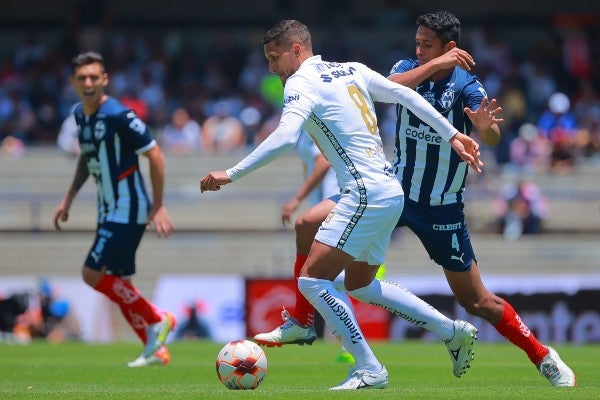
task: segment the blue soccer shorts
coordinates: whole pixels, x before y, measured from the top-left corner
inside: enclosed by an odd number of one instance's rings
[[[127,277],[132,276],[136,273],[135,255],[146,227],[145,225],[140,225],[124,224],[109,222],[105,222],[98,225],[94,242],[89,252],[85,262],[85,266],[95,270],[100,271],[106,266],[106,272],[116,276]]]
[[[463,204],[454,204],[435,206],[422,205],[405,197],[405,202],[403,212],[396,227],[406,226],[416,234],[424,246],[431,259],[441,266],[450,271],[461,272],[470,270],[472,261],[476,261],[465,220],[463,209]]]

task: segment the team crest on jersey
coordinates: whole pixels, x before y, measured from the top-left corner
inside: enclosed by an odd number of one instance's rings
[[[446,110],[451,108],[454,102],[455,98],[455,91],[449,88],[447,88],[442,94],[440,98],[440,103],[442,107]]]
[[[97,121],[95,125],[94,131],[94,135],[96,139],[96,140],[101,141],[104,136],[106,132],[106,128],[104,122],[102,121]]]

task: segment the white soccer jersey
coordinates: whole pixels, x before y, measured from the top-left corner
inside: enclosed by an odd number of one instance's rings
[[[401,103],[409,106],[418,115],[433,126],[447,142],[457,131],[437,111],[412,89],[396,84],[360,63],[339,63],[322,61],[320,56],[313,56],[304,61],[297,72],[287,79],[284,90],[284,107],[278,128],[247,157],[227,172],[231,179],[235,180],[266,164],[290,149],[297,143],[302,127],[310,134],[336,173],[339,187],[344,191],[350,190],[365,196],[367,192],[381,196],[391,195],[398,187],[389,178],[394,176],[386,159],[379,134],[373,100],[391,103]]]

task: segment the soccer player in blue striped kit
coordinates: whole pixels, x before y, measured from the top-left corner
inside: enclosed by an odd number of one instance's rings
[[[164,343],[168,334],[175,326],[175,318],[171,313],[159,310],[143,296],[132,283],[132,278],[136,271],[135,254],[149,222],[153,225],[159,237],[168,237],[174,228],[163,202],[164,178],[164,160],[162,151],[141,119],[117,100],[104,92],[109,80],[102,55],[94,52],[85,52],[73,58],[71,83],[81,100],[74,108],[81,151],[73,180],[57,209],[54,216],[54,227],[61,231],[60,222],[67,221],[72,201],[87,179],[92,176],[97,188],[97,227],[96,236],[82,269],[82,276],[85,283],[117,304],[126,320],[144,344],[144,350],[138,358],[128,363],[128,367],[142,367],[155,364],[164,366],[171,358]],[[151,202],[146,190],[137,159],[140,154],[145,156],[149,161],[153,197]]]

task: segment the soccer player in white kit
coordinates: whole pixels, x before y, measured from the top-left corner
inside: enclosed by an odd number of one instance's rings
[[[478,145],[474,140],[459,132],[414,90],[394,83],[360,63],[340,63],[323,61],[319,55],[313,55],[310,33],[307,27],[295,20],[284,20],[274,26],[262,40],[270,71],[279,75],[284,85],[284,107],[278,127],[255,150],[236,165],[228,170],[210,172],[201,179],[201,191],[213,191],[248,174],[278,157],[295,146],[303,128],[310,134],[335,171],[342,192],[340,200],[320,227],[301,272],[298,284],[299,289],[325,320],[335,335],[340,337],[342,344],[355,358],[355,368],[343,383],[330,389],[347,390],[387,387],[388,372],[378,360],[367,343],[352,311],[344,302],[332,282],[345,267],[355,260],[368,263],[369,267],[346,272],[346,279],[365,286],[372,281],[379,266],[384,260],[392,231],[402,211],[404,198],[402,189],[385,157],[377,124],[373,101],[406,104],[417,115],[433,127],[472,168],[480,172],[483,164],[479,159]]]

